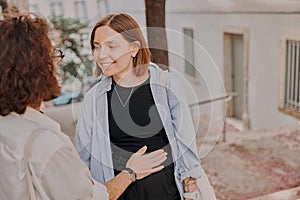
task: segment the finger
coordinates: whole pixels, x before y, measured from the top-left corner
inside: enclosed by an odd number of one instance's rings
[[[164,157],[159,160],[157,160],[157,161],[152,163],[152,167],[154,167],[159,165],[164,162],[167,158],[168,157]]]
[[[165,167],[161,165],[161,166],[156,167],[150,170],[149,173],[151,174],[159,171],[163,169]]]
[[[147,146],[143,146],[143,147],[139,149],[136,153],[137,154],[142,155],[146,152],[147,148]]]
[[[156,156],[164,153],[165,151],[163,149],[159,149],[159,150],[154,151],[148,154],[147,153],[147,157],[151,158],[149,159],[156,157]]]
[[[147,176],[152,175],[150,174],[155,173],[163,169],[164,167],[165,166],[161,166],[154,168],[150,170],[148,170],[142,173],[137,173],[137,179],[141,179],[146,177]]]
[[[167,153],[166,152],[164,153],[152,158],[151,159],[152,162],[155,162],[161,159],[166,158],[167,158]]]
[[[154,168],[146,172],[141,173],[137,173],[137,179],[141,179],[144,178],[149,175],[153,173],[155,173],[163,169],[164,167],[165,166],[161,166]]]

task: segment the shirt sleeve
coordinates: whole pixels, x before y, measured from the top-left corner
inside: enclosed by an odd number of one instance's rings
[[[201,162],[198,153],[196,142],[196,135],[189,107],[186,99],[184,90],[183,90],[177,77],[171,73],[169,77],[170,84],[172,84],[171,91],[169,94],[169,102],[171,102],[170,109],[172,121],[172,125],[176,136],[176,143],[178,150],[178,155],[181,162],[179,168],[180,169],[181,181],[188,177],[201,178]]]
[[[103,200],[108,199],[108,194],[105,186],[99,183],[92,179],[89,171],[87,167],[80,159],[75,149],[69,145],[65,145],[56,151],[47,164],[42,172],[41,183],[45,191],[50,198],[51,199],[61,200],[74,199],[86,200],[95,199],[99,199]]]
[[[92,137],[91,139],[92,126],[92,122],[93,120],[91,116],[93,112],[93,106],[94,104],[92,100],[91,95],[85,95],[85,97],[82,103],[82,106],[80,114],[77,123],[76,127],[76,131],[74,141],[74,145],[80,157],[89,168],[90,168],[91,154],[91,143]]]

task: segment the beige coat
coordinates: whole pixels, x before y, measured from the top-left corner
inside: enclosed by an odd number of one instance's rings
[[[61,132],[59,124],[35,110],[27,107],[26,114],[20,115],[13,113],[4,117],[0,115],[0,200],[15,200],[26,199],[27,195],[27,187],[25,177],[24,164],[23,160],[24,156],[24,149],[26,141],[33,131],[39,128],[46,129],[42,131],[33,142],[31,146],[31,152],[29,160],[30,168],[32,174],[33,182],[36,193],[37,199],[48,200],[46,199],[64,200],[87,199],[94,199],[103,200],[108,199],[108,194],[105,186],[93,180],[87,167],[80,159],[69,138]]]

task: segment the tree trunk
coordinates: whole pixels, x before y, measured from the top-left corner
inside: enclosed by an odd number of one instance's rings
[[[144,0],[145,2],[145,6],[147,29],[147,33],[148,43],[152,56],[152,61],[159,65],[162,69],[169,69],[168,50],[166,33],[165,26],[165,1],[167,0]]]
[[[0,0],[0,5],[2,9],[2,13],[8,6],[7,1],[5,0]]]

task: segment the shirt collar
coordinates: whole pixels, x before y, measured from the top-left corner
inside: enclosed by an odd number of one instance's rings
[[[48,128],[56,132],[59,132],[61,128],[60,129],[60,125],[57,122],[43,114],[36,110],[30,107],[27,107],[25,113],[21,115],[20,115],[16,113],[12,113],[12,114],[23,118],[31,121],[37,124],[42,127]]]

